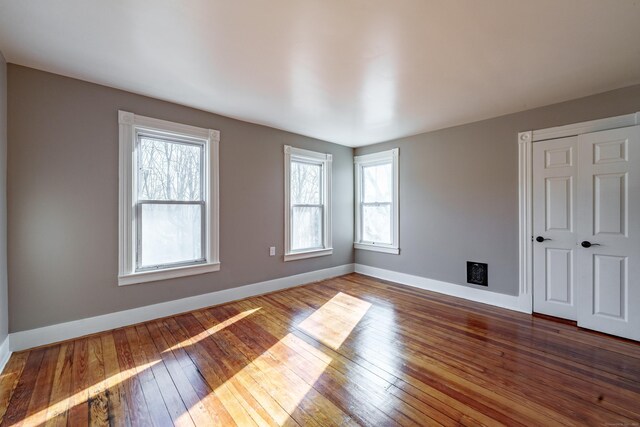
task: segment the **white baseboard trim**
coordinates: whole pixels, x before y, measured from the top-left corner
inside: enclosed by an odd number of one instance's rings
[[[0,345],[0,374],[2,373],[11,355],[10,346],[10,335],[7,335],[4,340]]]
[[[19,351],[113,329],[186,312],[245,298],[314,282],[354,272],[354,263],[345,265],[289,276],[215,292],[122,311],[68,322],[10,334],[10,340],[4,342],[9,343],[11,351]]]
[[[422,277],[393,271],[360,264],[355,264],[355,272],[385,280],[402,284],[409,286],[439,293],[499,307],[525,313],[532,313],[522,297],[503,294],[488,291]]]

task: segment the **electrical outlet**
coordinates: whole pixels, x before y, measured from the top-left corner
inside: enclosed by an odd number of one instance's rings
[[[275,256],[276,254],[276,247],[270,247],[269,250],[269,256]]]

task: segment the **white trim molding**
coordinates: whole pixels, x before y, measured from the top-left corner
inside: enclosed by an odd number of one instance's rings
[[[572,124],[536,130],[532,131],[532,142],[536,142],[546,140],[574,136],[582,134],[589,133],[618,128],[632,126],[640,124],[640,112],[594,120]]]
[[[327,249],[323,249],[307,251],[295,252],[285,255],[284,260],[286,261],[290,261],[315,257],[332,255],[333,251],[332,247]]]
[[[391,254],[395,254],[396,255],[400,253],[400,249],[391,245],[387,245],[370,243],[354,243],[354,249],[359,249],[372,251]]]
[[[332,244],[332,195],[331,191],[332,181],[332,164],[333,156],[330,154],[312,151],[284,145],[284,178],[285,186],[284,190],[285,198],[285,228],[284,261],[291,261],[322,256],[332,255],[333,251]],[[321,184],[322,188],[320,195],[322,203],[314,207],[322,207],[323,214],[322,227],[322,247],[316,248],[297,250],[292,250],[292,238],[291,223],[292,219],[291,188],[291,162],[297,160],[305,163],[309,163],[321,166],[322,174]]]
[[[10,344],[10,335],[7,335],[4,340],[0,345],[0,373],[1,375],[11,355]]]
[[[399,149],[395,148],[390,150],[357,156],[354,157],[355,179],[355,189],[354,196],[355,212],[354,249],[366,250],[398,255],[400,253],[399,240]],[[392,240],[391,244],[375,242],[364,241],[362,237],[362,196],[363,192],[362,187],[362,183],[363,167],[379,165],[390,163],[392,166],[392,187],[391,226]]]
[[[532,245],[533,233],[533,200],[532,196],[533,168],[532,160],[533,144],[537,142],[566,137],[636,125],[640,124],[640,112],[595,120],[531,131],[518,132],[519,158],[518,156],[519,174],[519,291],[522,306],[533,313],[533,249]]]
[[[12,333],[6,341],[10,343],[10,351],[20,351],[31,348],[76,338],[87,335],[187,312],[263,294],[298,286],[347,274],[354,272],[354,264],[346,264],[340,266],[298,274],[224,290],[122,311],[19,332]]]
[[[365,275],[425,290],[494,306],[524,313],[531,313],[522,297],[498,293],[466,286],[436,280],[419,276],[412,275],[360,264],[355,264],[355,272]]]
[[[532,312],[533,306],[532,281],[532,224],[532,211],[531,207],[532,199],[532,131],[527,132],[518,133],[519,155],[519,227],[520,231],[519,236],[519,294],[525,302],[528,312]]]
[[[119,131],[119,257],[118,284],[122,286],[212,272],[220,270],[219,249],[219,151],[220,131],[202,128],[146,117],[123,111],[118,111]],[[137,168],[135,152],[138,132],[150,132],[156,135],[183,139],[199,144],[203,149],[202,201],[204,205],[204,219],[202,225],[206,233],[203,239],[203,260],[193,264],[181,266],[172,266],[144,271],[136,271],[136,208],[137,202],[136,186]]]

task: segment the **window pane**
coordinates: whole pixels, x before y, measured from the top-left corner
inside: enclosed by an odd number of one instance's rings
[[[392,202],[392,164],[390,163],[371,166],[364,166],[362,169],[363,202],[367,203],[376,202]]]
[[[143,200],[166,200],[197,201],[201,200],[202,146],[195,144],[186,144],[148,137],[141,135],[139,147],[138,197]]]
[[[291,166],[290,178],[291,182],[291,204],[321,204],[321,191],[322,169],[322,165],[316,164],[311,164],[302,162],[292,161]]]
[[[323,247],[322,236],[322,207],[292,207],[292,222],[291,226],[292,236],[291,242],[292,250],[299,250],[304,249],[319,248]]]
[[[141,254],[140,267],[144,267],[197,260],[203,258],[201,239],[202,211],[201,205],[190,205],[176,204],[172,205],[154,204],[142,204],[141,225]]]
[[[391,237],[391,204],[387,204],[383,205],[362,205],[362,239],[363,241],[387,244],[392,244]]]

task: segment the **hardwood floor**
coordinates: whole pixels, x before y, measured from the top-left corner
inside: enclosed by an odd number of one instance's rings
[[[573,326],[351,274],[330,280],[15,354],[0,377],[0,425],[199,425],[374,425],[637,425],[640,421],[640,344],[582,330]]]

